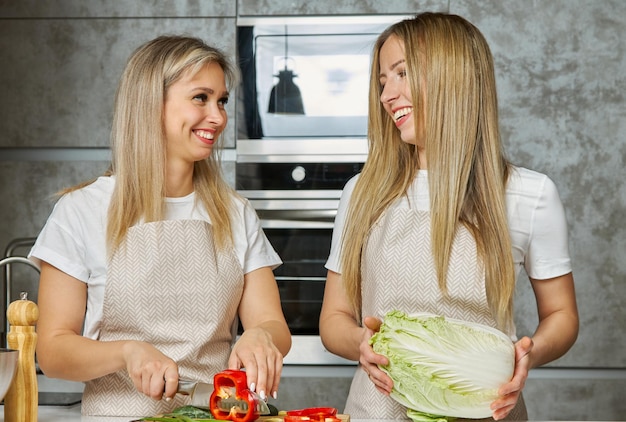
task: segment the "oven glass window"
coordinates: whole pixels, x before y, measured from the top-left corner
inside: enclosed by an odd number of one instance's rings
[[[283,265],[273,270],[278,284],[284,314],[292,334],[297,335],[319,335],[318,325],[322,302],[327,271],[324,266],[329,254],[332,233],[332,229],[269,229],[264,229],[268,238],[283,261]]]

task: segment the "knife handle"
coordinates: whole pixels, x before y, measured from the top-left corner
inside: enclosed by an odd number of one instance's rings
[[[178,394],[187,395],[191,395],[197,385],[197,381],[195,381],[184,379],[180,379],[179,377],[177,391]]]

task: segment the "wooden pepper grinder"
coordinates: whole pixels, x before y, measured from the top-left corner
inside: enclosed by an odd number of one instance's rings
[[[9,348],[19,350],[19,355],[16,374],[14,380],[5,397],[4,413],[6,422],[37,422],[38,414],[38,389],[35,362],[35,350],[37,339],[35,327],[39,317],[39,310],[36,304],[27,298],[27,293],[21,292],[20,299],[11,303],[7,310],[7,317],[10,327],[7,337],[7,344]]]

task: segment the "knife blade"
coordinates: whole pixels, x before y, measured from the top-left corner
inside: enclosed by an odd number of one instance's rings
[[[217,405],[220,410],[228,412],[233,408],[237,408],[244,412],[248,412],[248,402],[244,400],[238,400],[236,397],[236,387],[220,387],[227,397],[217,400]],[[254,398],[255,410],[259,415],[266,415],[270,414],[269,408],[265,401],[256,393],[248,390]]]
[[[213,384],[184,379],[179,379],[177,393],[190,396],[192,406],[204,409],[209,409],[210,398],[214,390]],[[233,407],[238,407],[244,411],[248,411],[248,402],[236,399],[234,387],[229,395],[231,397],[224,399],[220,399],[217,403],[220,409],[224,411],[229,411]],[[251,392],[255,400],[256,410],[260,415],[265,415],[270,414],[270,410],[265,401],[255,392]]]
[[[210,398],[213,391],[213,385],[206,383],[183,379],[178,380],[177,394],[186,395],[190,396],[192,406],[204,409],[209,409]]]

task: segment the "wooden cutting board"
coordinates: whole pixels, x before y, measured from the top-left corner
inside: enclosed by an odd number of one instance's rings
[[[276,416],[262,416],[257,419],[257,421],[268,422],[283,422],[284,420],[284,416],[286,415],[278,415]],[[342,422],[350,422],[350,416],[346,414],[337,414],[336,417],[340,419],[341,419]]]

